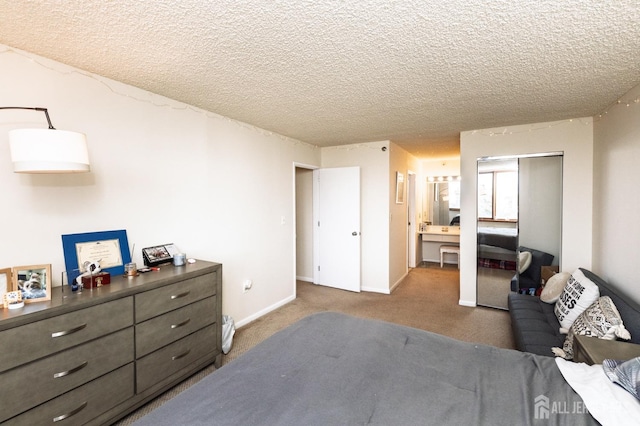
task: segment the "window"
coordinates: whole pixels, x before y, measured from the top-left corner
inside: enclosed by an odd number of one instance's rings
[[[449,184],[449,209],[455,209],[460,210],[460,181],[450,181]]]
[[[502,221],[515,221],[518,217],[518,171],[500,171],[494,172],[479,173],[478,178],[478,219]]]

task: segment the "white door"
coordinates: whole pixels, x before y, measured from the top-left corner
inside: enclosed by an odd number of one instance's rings
[[[346,167],[344,168],[331,168],[314,170],[314,223],[316,231],[314,237],[314,283],[341,289],[360,292],[360,167]]]

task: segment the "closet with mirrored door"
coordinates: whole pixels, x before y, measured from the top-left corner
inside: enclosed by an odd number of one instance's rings
[[[477,305],[507,310],[507,297],[510,291],[537,295],[541,290],[541,279],[545,269],[558,270],[560,264],[562,221],[562,152],[525,155],[478,158],[477,166]]]

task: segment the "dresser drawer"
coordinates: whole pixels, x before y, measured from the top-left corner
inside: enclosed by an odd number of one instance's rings
[[[124,328],[133,325],[133,297],[124,298],[62,315],[0,332],[0,361],[0,371],[4,371],[25,363],[32,361]]]
[[[139,393],[175,373],[188,366],[193,362],[206,355],[215,352],[216,348],[216,343],[215,339],[216,335],[215,325],[211,325],[205,328],[154,352],[136,361],[136,392]]]
[[[216,291],[216,273],[210,273],[169,285],[135,295],[135,317],[136,323],[138,323],[186,305],[198,300],[214,295]]]
[[[69,425],[77,425],[84,424],[103,413],[134,396],[134,368],[132,362],[112,372],[56,398],[8,421],[6,425],[22,425],[27,426],[52,424]]]
[[[120,367],[134,360],[134,352],[133,345],[134,335],[133,326],[101,338],[64,351],[43,359],[27,364],[1,374],[0,379],[5,390],[11,390],[3,396],[0,408],[0,421],[20,413]]]
[[[163,347],[204,327],[215,322],[216,296],[212,296],[146,321],[136,325],[136,358],[140,358],[159,348]]]

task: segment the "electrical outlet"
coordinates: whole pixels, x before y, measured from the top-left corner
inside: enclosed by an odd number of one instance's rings
[[[253,280],[245,280],[243,283],[243,293],[245,293],[251,289],[253,284],[252,281]]]

